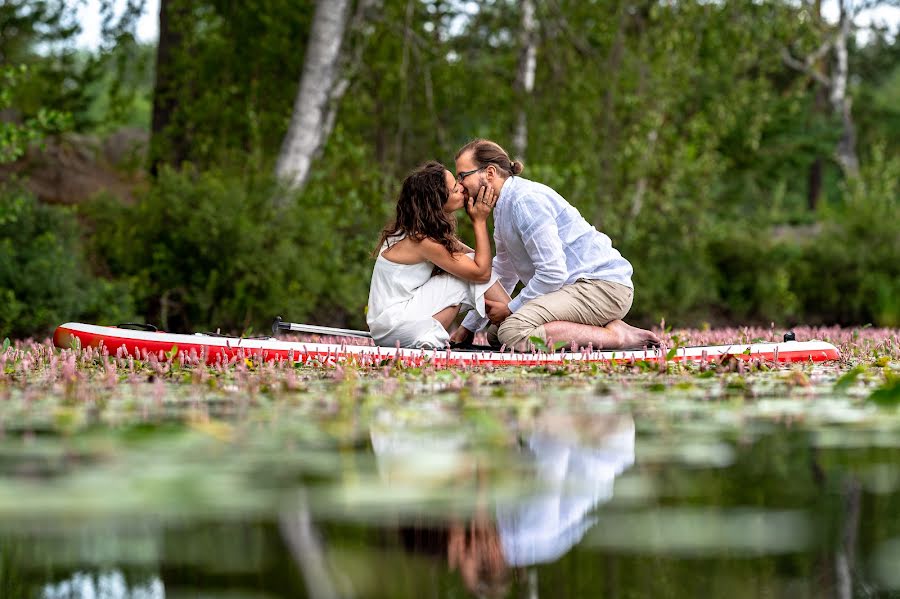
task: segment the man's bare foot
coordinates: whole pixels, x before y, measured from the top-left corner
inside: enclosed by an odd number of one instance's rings
[[[620,320],[615,320],[604,326],[595,326],[565,321],[553,321],[543,325],[545,337],[551,340],[564,340],[576,347],[584,348],[591,347],[597,350],[635,349],[647,347],[657,347],[661,340],[651,331],[637,328],[627,324]],[[522,347],[516,347],[516,351],[523,351]]]
[[[629,348],[658,347],[660,343],[659,337],[651,331],[631,326],[621,320],[615,320],[605,325],[606,329],[615,333],[619,339],[618,348]]]

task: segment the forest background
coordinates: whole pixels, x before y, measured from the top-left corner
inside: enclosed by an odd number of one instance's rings
[[[79,28],[72,3],[44,0],[0,0],[0,336],[45,335],[61,322],[151,322],[169,330],[265,331],[272,318],[363,328],[374,244],[391,213],[400,181],[417,163],[436,158],[452,168],[455,150],[473,137],[494,138],[527,164],[524,176],[555,187],[633,263],[637,296],[629,321],[642,325],[805,324],[900,326],[900,39],[889,26],[862,25],[858,14],[884,2],[838,2],[838,19],[825,19],[821,0],[601,1],[540,0],[465,2],[454,0],[161,0],[158,44],[139,43],[133,34],[144,0],[128,0],[124,13],[102,0],[103,43],[91,52],[72,45]],[[468,237],[467,218],[460,216],[460,231]]]

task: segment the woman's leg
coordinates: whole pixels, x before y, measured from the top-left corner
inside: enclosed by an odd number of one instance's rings
[[[432,316],[436,320],[449,332],[450,327],[457,316],[459,312],[460,306],[458,305],[451,306],[448,306]]]

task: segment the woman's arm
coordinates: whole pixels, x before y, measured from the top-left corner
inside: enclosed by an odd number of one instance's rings
[[[472,219],[475,236],[475,256],[474,260],[461,252],[450,252],[441,244],[431,239],[424,239],[419,245],[422,257],[438,266],[447,272],[462,279],[480,283],[489,282],[491,274],[491,250],[487,224],[487,219],[491,212],[496,200],[492,188],[484,186],[480,191],[477,198],[470,198],[466,209]]]

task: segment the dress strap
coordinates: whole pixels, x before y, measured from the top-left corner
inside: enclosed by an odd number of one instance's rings
[[[401,233],[397,235],[386,239],[379,251],[379,255],[383,254],[385,251],[406,237],[406,233]]]

